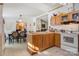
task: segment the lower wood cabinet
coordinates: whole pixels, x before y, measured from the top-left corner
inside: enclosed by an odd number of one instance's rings
[[[42,43],[43,49],[43,50],[49,47],[49,42],[50,38],[49,40],[49,34],[46,34],[42,36],[43,44]]]
[[[34,35],[29,36],[28,40],[28,44],[29,43],[31,44],[27,46],[31,46],[31,49],[36,51],[39,52],[37,51],[42,51],[50,47],[51,47],[55,46],[60,47],[60,34],[58,33],[48,33],[44,34],[40,34]],[[29,40],[29,38],[30,38],[30,39]]]
[[[32,45],[33,45],[35,50],[42,50],[42,36],[40,35],[33,35],[32,38]]]
[[[60,36],[61,38],[60,33],[55,33],[55,37],[54,35],[55,39],[55,45],[56,47],[60,47],[61,45],[61,40]]]
[[[54,42],[55,44],[54,34],[53,32],[53,34],[49,34],[49,40],[50,38],[49,43],[49,47],[51,47],[55,45]]]
[[[37,35],[33,35],[32,40],[33,43],[32,44],[34,45],[34,49],[40,51],[44,50],[50,47],[54,46],[54,33],[49,33],[47,34]]]

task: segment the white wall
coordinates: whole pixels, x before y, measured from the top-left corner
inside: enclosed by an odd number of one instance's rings
[[[4,18],[5,22],[5,33],[7,33],[7,34],[11,32],[12,31],[16,30],[16,22],[17,18]]]

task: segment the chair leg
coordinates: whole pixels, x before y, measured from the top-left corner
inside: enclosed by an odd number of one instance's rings
[[[18,44],[19,42],[19,37],[17,35],[16,40]]]
[[[9,36],[9,44],[12,43],[12,40]]]
[[[22,39],[23,38],[20,38],[20,44]]]
[[[24,37],[23,42],[26,42],[26,38],[25,39]]]
[[[13,44],[15,39],[13,37],[12,42]]]

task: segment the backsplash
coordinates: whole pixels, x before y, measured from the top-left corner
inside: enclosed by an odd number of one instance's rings
[[[67,25],[57,25],[51,26],[51,28],[59,30],[66,30],[73,31],[77,31],[78,33],[79,29],[79,24],[69,24]]]

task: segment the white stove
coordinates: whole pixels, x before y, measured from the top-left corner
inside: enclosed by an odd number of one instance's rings
[[[76,54],[78,54],[78,34],[74,33],[61,33],[61,48],[68,51],[72,52]]]

